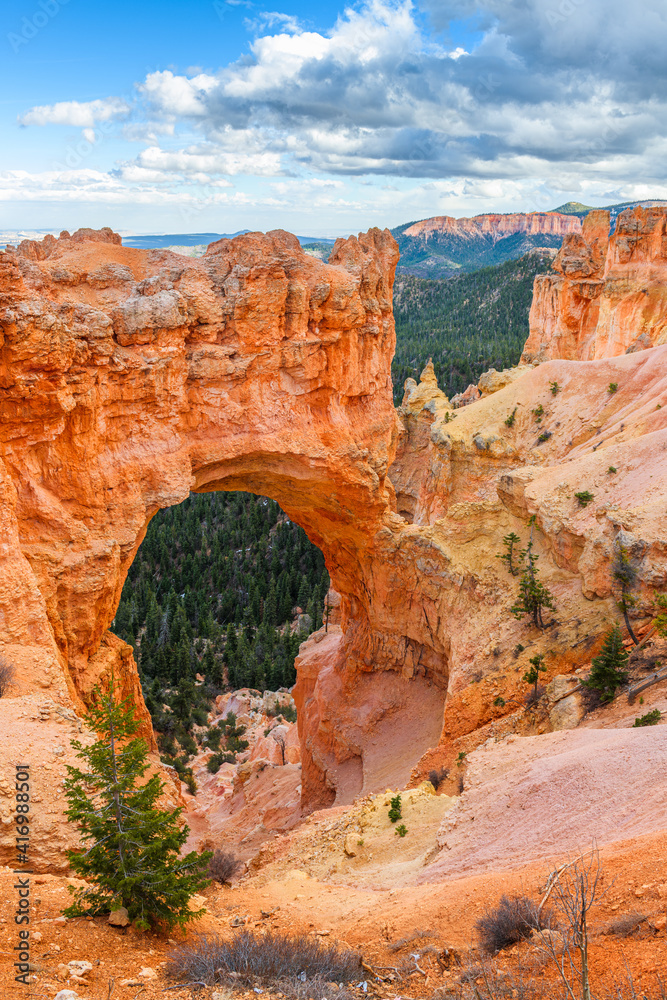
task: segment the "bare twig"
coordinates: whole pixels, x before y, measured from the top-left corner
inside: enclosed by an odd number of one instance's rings
[[[537,917],[539,918],[544,907],[555,887],[562,873],[568,868],[575,864],[584,857],[581,855],[572,861],[566,863],[553,871],[549,876],[547,883],[547,889],[537,909]]]
[[[548,894],[554,893],[556,906],[565,920],[562,951],[550,936],[545,943],[545,949],[554,963],[565,991],[570,1000],[578,1000],[573,988],[576,981],[580,980],[581,1000],[591,1000],[588,960],[588,911],[606,894],[600,891],[600,872],[599,851],[594,843],[588,858],[582,856],[553,872],[549,879]]]

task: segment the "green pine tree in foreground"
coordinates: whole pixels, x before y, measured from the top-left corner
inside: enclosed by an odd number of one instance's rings
[[[189,898],[209,883],[206,873],[211,853],[190,853],[183,857],[178,853],[190,833],[187,826],[179,827],[180,808],[173,811],[161,810],[156,804],[165,786],[157,774],[137,787],[148,768],[148,746],[142,738],[133,738],[139,726],[129,700],[116,704],[112,688],[107,694],[96,688],[96,703],[88,710],[87,723],[98,736],[97,741],[87,746],[78,741],[71,742],[86,769],[68,766],[65,792],[69,805],[66,818],[78,825],[85,849],[68,851],[71,868],[89,882],[87,886],[69,890],[75,895],[75,902],[63,912],[68,916],[109,912],[122,906],[127,909],[129,917],[138,928],[182,926],[202,912],[188,909]]]
[[[627,674],[625,670],[629,657],[623,646],[622,631],[617,623],[606,635],[600,655],[592,659],[592,669],[587,680],[582,681],[582,686],[599,691],[601,702],[611,702],[615,696],[616,689],[627,681]]]

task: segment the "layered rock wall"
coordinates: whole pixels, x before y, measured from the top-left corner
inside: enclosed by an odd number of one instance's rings
[[[580,235],[567,235],[554,262],[556,274],[536,277],[530,317],[530,334],[521,360],[527,362],[556,358],[587,360],[615,356],[667,343],[667,209],[663,207],[639,208],[625,210],[618,216],[615,231],[609,235],[609,212],[602,210],[589,212]]]
[[[554,212],[534,213],[488,214],[458,219],[446,216],[435,217],[418,222],[406,229],[404,235],[427,239],[434,234],[453,235],[460,237],[477,237],[481,235],[488,236],[494,241],[519,233],[530,235],[540,234],[562,236],[581,233],[581,221],[577,215],[566,215]]]

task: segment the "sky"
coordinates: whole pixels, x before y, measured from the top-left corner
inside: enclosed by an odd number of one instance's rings
[[[347,5],[331,0],[186,0],[15,0],[0,11],[0,230],[110,226],[121,233],[224,232],[285,228],[301,235],[333,236],[440,215],[469,216],[485,212],[544,211],[570,200],[597,205],[644,198],[667,198],[667,3],[663,0],[366,0]]]

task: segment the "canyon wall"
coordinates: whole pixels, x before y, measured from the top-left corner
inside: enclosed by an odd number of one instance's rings
[[[16,666],[15,687],[0,702],[0,729],[12,737],[4,754],[17,761],[37,752],[43,704],[73,727],[96,682],[110,675],[143,707],[132,650],[106,631],[114,615],[125,575],[155,511],[182,501],[193,490],[246,490],[273,497],[321,549],[341,602],[341,624],[315,634],[301,648],[295,692],[301,745],[303,805],[308,809],[402,782],[423,752],[473,733],[478,739],[512,730],[528,656],[542,651],[550,678],[586,662],[616,613],[612,559],[619,542],[630,552],[637,571],[637,618],[647,615],[654,591],[667,586],[667,345],[606,359],[547,361],[461,410],[453,410],[428,365],[420,385],[409,379],[398,415],[391,404],[390,364],[394,346],[391,287],[398,254],[391,235],[377,230],[337,243],[327,266],[305,254],[287,233],[252,234],[213,244],[199,260],[127,248],[107,229],[26,245],[0,257],[1,513],[0,654]],[[526,544],[531,516],[542,578],[555,595],[556,611],[544,633],[511,615],[518,584],[497,557],[510,530]],[[594,500],[581,507],[575,493],[589,490]],[[10,850],[9,830],[3,826],[1,848]]]
[[[625,210],[618,216],[614,233],[609,235],[609,212],[602,210],[591,211],[586,217],[581,234],[567,235],[553,264],[556,274],[536,277],[530,317],[530,334],[521,360],[528,362],[556,358],[588,360],[619,355],[667,343],[667,209],[663,207],[639,208]]]
[[[446,216],[435,217],[415,223],[405,230],[404,236],[427,239],[435,234],[444,234],[462,237],[476,237],[483,235],[490,237],[493,241],[515,234],[565,236],[567,234],[577,234],[581,232],[582,226],[580,218],[575,215],[566,215],[555,212],[535,212],[531,213],[488,214],[458,219]]]

